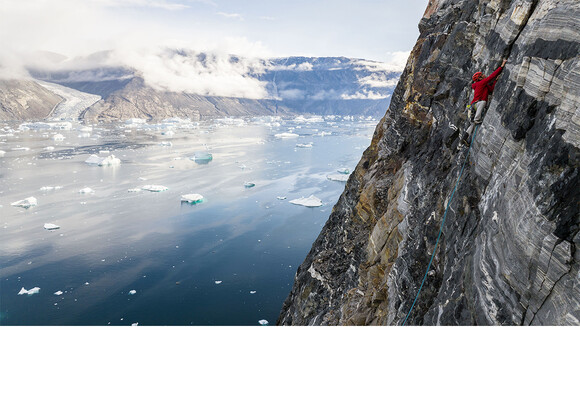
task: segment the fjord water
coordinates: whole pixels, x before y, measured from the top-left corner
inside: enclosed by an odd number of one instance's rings
[[[326,178],[343,168],[353,170],[370,141],[376,122],[373,118],[331,117],[270,117],[211,120],[196,123],[171,119],[157,124],[129,123],[91,126],[73,123],[58,130],[59,124],[0,124],[0,187],[0,325],[234,325],[258,325],[262,319],[273,325],[291,288],[297,267],[304,259],[343,190],[344,183]],[[98,166],[84,163],[92,153],[104,157],[113,154],[122,161],[119,166]],[[293,205],[288,201],[312,195],[322,199],[323,206],[314,208]],[[24,209],[10,204],[34,195],[39,205]],[[182,195],[197,193],[205,197],[202,203],[192,204],[180,201]],[[160,192],[132,191],[147,185],[163,185],[169,189]],[[213,160],[196,162],[190,158],[197,152],[210,152]],[[22,288],[41,288],[37,294],[18,294]],[[45,222],[59,225],[57,230],[44,230]],[[79,193],[88,186],[94,193]],[[247,181],[256,185],[248,189]]]

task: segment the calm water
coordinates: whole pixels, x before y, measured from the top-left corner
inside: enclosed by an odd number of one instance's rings
[[[264,117],[208,121],[199,123],[168,121],[157,124],[120,124],[87,128],[80,123],[71,123],[71,129],[55,129],[63,124],[0,124],[0,168],[0,325],[223,325],[257,325],[261,319],[274,324],[291,286],[298,265],[302,262],[344,188],[344,183],[326,179],[342,168],[353,170],[370,141],[377,120],[370,119],[331,117],[294,118]],[[91,153],[104,157],[113,154],[122,160],[119,166],[97,166],[84,163]],[[324,205],[315,209],[292,204],[288,201],[312,195],[321,199]],[[210,151],[214,157],[208,164],[197,163],[190,159],[197,151]],[[203,194],[204,201],[194,205],[180,202],[181,194]],[[10,205],[32,195],[39,204],[26,209]],[[128,191],[151,184],[167,186],[164,192]],[[37,294],[18,295],[21,289],[41,288]],[[57,224],[61,229],[49,231],[43,228],[45,223]],[[95,193],[78,193],[87,186]],[[297,144],[311,144],[312,148],[298,148]],[[253,182],[255,187],[245,188],[246,182]],[[61,188],[41,191],[44,186]],[[55,134],[61,134],[64,140],[55,140]]]

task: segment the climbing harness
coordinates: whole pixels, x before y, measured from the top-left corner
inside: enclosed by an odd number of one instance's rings
[[[457,179],[456,183],[449,200],[442,220],[439,232],[433,252],[429,263],[416,296],[410,309],[402,325],[404,327],[417,301],[426,279],[431,265],[435,255],[442,232],[448,210],[449,210],[451,202],[458,186],[466,164],[469,157],[469,153],[473,143],[476,137],[479,126],[480,125],[476,125],[474,132],[473,138],[472,138],[464,161],[459,175]]]

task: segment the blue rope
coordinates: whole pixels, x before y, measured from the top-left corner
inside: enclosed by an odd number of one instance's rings
[[[447,213],[454,195],[458,186],[459,182],[464,170],[466,164],[469,157],[469,153],[478,131],[479,125],[476,125],[473,138],[471,140],[464,162],[452,193],[447,205],[443,218],[437,239],[431,258],[417,294],[411,307],[402,325],[404,327],[416,303],[420,293],[422,289],[428,274],[431,265],[435,255],[442,232]]]

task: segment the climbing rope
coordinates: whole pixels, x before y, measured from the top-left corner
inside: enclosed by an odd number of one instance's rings
[[[476,136],[480,124],[476,125],[473,137],[471,140],[464,162],[452,193],[447,205],[440,228],[436,243],[429,263],[416,296],[410,309],[402,325],[404,327],[416,303],[420,293],[422,289],[428,274],[431,265],[435,255],[442,232],[446,217],[452,200],[455,193],[464,170],[466,164],[469,157],[469,153]]]

